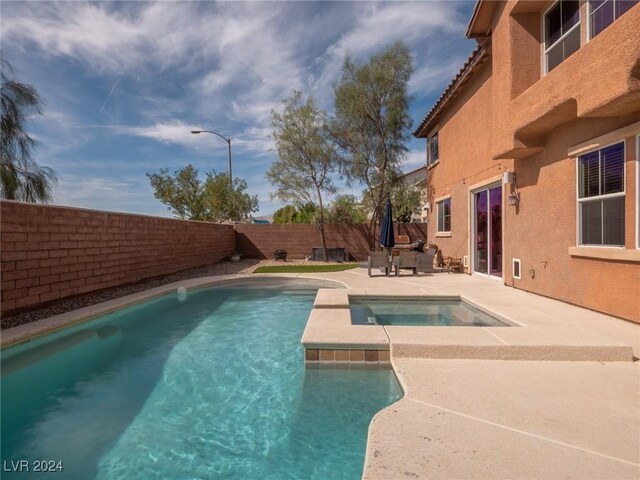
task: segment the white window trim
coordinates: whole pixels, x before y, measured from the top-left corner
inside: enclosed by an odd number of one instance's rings
[[[580,203],[592,201],[596,199],[600,200],[618,197],[626,196],[626,184],[627,174],[626,170],[627,148],[625,139],[619,139],[610,143],[582,152],[576,156],[576,227],[576,245],[578,248],[601,249],[613,249],[620,250],[625,249],[625,245],[618,246],[614,245],[606,245],[580,244],[581,239],[580,237],[582,229],[580,210]],[[596,197],[586,197],[582,199],[579,196],[580,181],[579,162],[579,157],[592,152],[600,150],[619,143],[623,143],[623,191],[610,194],[600,195]],[[625,219],[625,228],[626,226],[626,217]]]
[[[543,74],[546,75],[549,73],[548,66],[547,55],[548,51],[552,48],[557,44],[565,39],[574,29],[579,28],[582,22],[582,18],[580,5],[579,4],[578,12],[579,16],[578,21],[570,30],[566,32],[555,42],[551,45],[547,47],[546,36],[546,16],[555,6],[561,2],[561,0],[558,0],[545,10],[543,14],[542,30],[543,48],[543,60],[544,70]],[[579,48],[583,47],[581,44]],[[563,59],[563,63],[564,61],[567,59]]]
[[[451,229],[447,230],[439,230],[440,226],[439,219],[439,215],[440,205],[443,201],[447,200],[451,200],[451,194],[446,196],[437,198],[433,201],[436,205],[436,236],[451,236]],[[450,227],[451,225],[451,213],[450,215]]]
[[[522,278],[522,264],[521,259],[513,258],[512,259],[512,275],[513,279],[516,279],[521,280]],[[515,264],[518,263],[519,267],[519,274],[517,277],[515,274]]]
[[[438,159],[432,162],[430,160],[430,140],[434,134],[438,134],[438,138],[439,136],[439,132],[440,128],[441,127],[437,126],[427,135],[427,143],[426,147],[427,153],[427,167],[430,168],[438,164],[439,163],[440,153],[439,149],[440,151],[439,144],[440,146],[439,137],[438,140]]]
[[[636,249],[640,250],[640,133],[636,137],[636,152],[635,159],[636,183],[635,192],[636,196],[635,200],[636,208],[635,216],[636,244]]]
[[[591,1],[587,0],[587,42],[590,42],[594,38],[591,25],[591,21],[592,13],[596,10],[602,7],[604,4],[599,6],[594,10],[591,9]],[[612,22],[605,29],[617,21],[621,17],[619,16],[615,17],[615,3],[619,0],[614,0],[614,18]]]

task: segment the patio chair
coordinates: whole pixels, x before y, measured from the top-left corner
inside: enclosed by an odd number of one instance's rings
[[[413,272],[413,275],[417,275],[417,252],[413,251],[400,251],[398,256],[394,258],[395,275],[399,277],[399,272],[400,268],[411,268]]]
[[[418,254],[417,259],[417,273],[434,273],[438,271],[433,267],[434,259],[438,251],[438,246],[430,246],[426,251],[426,253]]]
[[[388,277],[391,269],[391,263],[389,259],[387,252],[370,252],[368,259],[368,274],[371,278],[373,268],[385,268],[385,275]]]

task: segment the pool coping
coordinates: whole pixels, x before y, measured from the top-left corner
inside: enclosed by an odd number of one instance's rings
[[[71,326],[90,320],[95,317],[111,313],[151,299],[177,291],[178,288],[183,287],[189,290],[219,285],[230,284],[259,279],[270,279],[297,278],[316,281],[332,282],[345,288],[344,282],[317,277],[308,276],[300,277],[301,274],[233,274],[204,277],[177,281],[164,285],[103,302],[98,303],[0,331],[0,350],[22,344]]]
[[[591,332],[581,331],[572,328],[570,334],[563,327],[545,323],[525,323],[516,319],[508,309],[490,305],[463,294],[453,295],[435,294],[409,289],[402,293],[393,294],[377,289],[347,289],[319,291],[302,338],[305,349],[305,363],[334,363],[351,361],[351,356],[342,352],[355,350],[374,351],[390,351],[390,357],[409,357],[443,359],[567,361],[631,362],[635,357],[631,346]],[[457,326],[453,327],[427,326],[354,325],[350,322],[349,297],[402,298],[457,298],[488,313],[509,326]]]

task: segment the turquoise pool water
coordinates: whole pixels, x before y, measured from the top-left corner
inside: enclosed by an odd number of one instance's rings
[[[227,286],[192,292],[183,303],[173,294],[146,302],[2,352],[2,478],[128,479],[237,478],[302,479],[361,478],[368,426],[373,415],[402,395],[392,370],[367,370],[305,369],[300,339],[316,293],[316,287],[293,285],[277,288]],[[62,461],[63,473],[33,473],[34,460]],[[18,460],[28,460],[31,471],[18,473],[10,471]]]
[[[511,325],[501,321],[489,314],[457,298],[413,298],[373,297],[350,297],[350,309],[353,324],[360,324],[410,326],[494,326],[507,327]]]

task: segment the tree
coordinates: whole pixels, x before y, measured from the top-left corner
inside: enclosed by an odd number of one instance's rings
[[[0,56],[0,74],[1,78],[0,109],[1,113],[0,136],[0,193],[3,198],[31,202],[39,202],[48,203],[52,198],[52,186],[57,182],[57,178],[53,170],[47,167],[40,167],[32,158],[31,152],[36,142],[27,134],[25,126],[26,122],[33,113],[41,113],[41,99],[34,87],[15,81],[15,69]]]
[[[367,221],[367,217],[362,208],[353,195],[345,195],[338,195],[333,202],[330,209],[330,218],[332,223],[345,223],[349,224],[360,223],[364,223]]]
[[[251,196],[245,192],[247,188],[247,183],[244,179],[237,177],[233,179],[233,187],[229,181],[229,175],[226,173],[217,174],[213,171],[207,174],[207,180],[204,187],[204,204],[210,213],[213,220],[218,222],[223,221],[241,222],[249,218],[250,214],[258,210],[258,199],[256,195]]]
[[[316,107],[313,97],[309,96],[306,101],[303,101],[301,92],[295,91],[291,97],[283,100],[284,108],[282,113],[272,111],[272,126],[274,130],[273,136],[276,143],[278,157],[267,173],[267,177],[272,184],[277,187],[274,197],[284,201],[292,201],[298,204],[309,204],[317,207],[319,214],[318,222],[322,242],[324,262],[328,260],[324,227],[324,219],[323,194],[336,192],[330,176],[335,170],[338,159],[336,150],[329,138],[327,113]]]
[[[279,209],[273,214],[273,223],[280,224],[290,224],[295,223],[297,212],[296,208],[292,205],[287,205]]]
[[[198,171],[191,164],[175,172],[172,177],[166,168],[162,169],[157,173],[146,173],[154,190],[154,196],[167,206],[174,216],[183,219],[218,222],[229,221],[241,221],[249,217],[251,213],[258,210],[258,201],[257,196],[251,196],[245,192],[247,185],[245,180],[235,177],[232,188],[228,174],[224,173],[218,174],[213,170],[206,175],[206,179],[204,183],[198,178]]]
[[[317,223],[320,217],[319,213],[320,213],[319,209],[315,204],[308,204],[293,206],[295,205],[288,205],[276,211],[273,216],[273,223],[286,224],[300,224]],[[325,216],[329,213],[325,210],[324,214]]]
[[[391,197],[393,208],[394,220],[399,223],[410,223],[413,214],[420,213],[421,197],[421,192],[416,186],[406,184],[402,182],[398,182],[391,188]]]
[[[342,79],[335,89],[336,118],[331,127],[333,137],[341,150],[341,172],[349,182],[362,182],[368,191],[367,200],[372,216],[369,226],[371,249],[375,246],[374,234],[389,188],[390,179],[399,173],[399,168],[406,155],[407,150],[405,143],[409,138],[412,122],[408,112],[409,97],[407,91],[407,84],[413,71],[411,53],[407,46],[401,42],[396,42],[383,52],[372,57],[367,64],[359,64],[349,57],[344,62]]]

